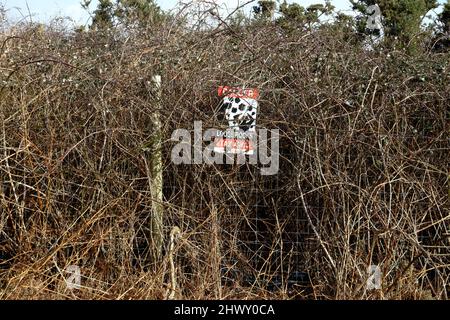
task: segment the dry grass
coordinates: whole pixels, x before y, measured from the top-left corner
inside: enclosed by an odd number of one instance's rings
[[[157,108],[149,79],[157,73],[163,76],[162,92],[164,148],[164,201],[166,238],[174,225],[182,230],[175,247],[177,298],[196,299],[274,298],[353,299],[448,299],[450,262],[449,193],[449,54],[425,52],[412,58],[401,51],[364,52],[346,32],[337,28],[287,33],[273,25],[252,27],[241,31],[224,27],[195,33],[184,30],[174,21],[142,32],[131,32],[125,36],[96,32],[72,34],[56,27],[47,30],[31,25],[18,25],[0,36],[0,299],[83,299],[165,299],[169,288],[170,264],[166,253],[160,262],[152,260],[149,250],[149,220],[153,205],[149,183],[149,144],[153,136],[151,117]],[[193,129],[193,120],[202,120],[205,128],[221,125],[213,116],[220,101],[215,92],[219,85],[251,86],[261,88],[259,127],[281,129],[279,175],[263,178],[254,166],[175,166],[170,162],[171,134],[175,128]],[[68,291],[64,282],[64,269],[73,264],[82,267],[82,289]],[[378,263],[383,273],[382,290],[366,291],[367,266]],[[301,286],[288,284],[289,275],[298,270],[309,274],[309,281]],[[276,277],[280,278],[281,286],[276,290],[267,285]],[[224,267],[228,267],[232,282],[223,282]]]

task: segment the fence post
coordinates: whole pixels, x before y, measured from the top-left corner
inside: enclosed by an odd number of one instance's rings
[[[163,203],[163,178],[162,143],[162,128],[160,115],[161,105],[161,76],[157,75],[152,77],[152,85],[154,89],[154,95],[156,99],[156,110],[152,113],[151,118],[153,132],[150,157],[150,173],[151,175],[150,192],[152,200],[152,212],[150,221],[151,241],[154,261],[160,260],[162,254],[163,242],[164,238],[163,231],[163,216],[164,212]]]

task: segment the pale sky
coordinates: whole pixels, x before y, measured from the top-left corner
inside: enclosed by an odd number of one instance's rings
[[[0,4],[3,4],[5,8],[9,10],[7,15],[15,19],[19,19],[24,16],[28,16],[31,11],[33,21],[39,21],[43,22],[48,21],[53,17],[60,16],[70,17],[78,24],[87,24],[89,20],[89,15],[80,5],[81,0],[0,0]],[[234,9],[237,5],[248,2],[250,0],[212,0],[220,4],[226,6],[230,10]],[[349,0],[331,0],[332,4],[338,9],[344,11],[349,11],[351,6]],[[174,8],[179,0],[156,0],[162,9],[169,10]],[[287,0],[288,3],[296,2],[306,7],[314,3],[325,3],[325,0]],[[92,0],[90,10],[93,11],[96,7],[98,0]],[[250,7],[256,4],[257,0],[248,6]],[[440,3],[444,3],[446,0],[439,0]]]
[[[79,24],[84,24],[88,22],[89,16],[81,6],[80,4],[81,0],[0,0],[0,4],[3,4],[6,9],[9,9],[9,16],[18,19],[22,16],[29,16],[29,11],[31,12],[33,21],[49,21],[52,17],[59,16],[69,16]],[[250,0],[215,0],[218,4],[226,6],[230,10],[234,9],[237,5],[248,2]],[[158,5],[165,10],[169,10],[174,8],[178,2],[178,0],[157,0]],[[333,0],[332,2],[338,9],[348,10],[350,6],[350,2],[347,0]],[[324,0],[292,0],[287,3],[297,2],[304,6],[307,6],[314,3],[324,3]],[[93,0],[90,6],[90,10],[92,11],[97,7],[98,0]],[[250,4],[249,7],[256,4],[258,0],[255,0],[254,4]]]

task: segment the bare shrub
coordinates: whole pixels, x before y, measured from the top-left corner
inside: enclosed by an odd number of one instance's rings
[[[162,261],[152,261],[149,250],[149,221],[153,203],[149,183],[149,147],[154,132],[150,115],[159,111],[163,122],[165,236],[176,225],[181,231],[173,249],[178,298],[199,299],[268,298],[447,299],[449,286],[449,223],[448,122],[449,78],[448,53],[427,53],[411,57],[399,50],[365,52],[342,31],[331,27],[307,32],[296,30],[286,32],[273,24],[238,29],[219,23],[212,29],[188,30],[175,19],[154,28],[118,35],[115,30],[86,33],[36,27],[32,25],[17,26],[0,36],[0,297],[4,299],[25,298],[164,299],[170,287],[170,266],[167,247]],[[258,126],[281,129],[281,167],[278,176],[261,177],[257,167],[249,165],[175,165],[170,162],[171,134],[175,128],[193,129],[193,120],[202,120],[205,128],[222,125],[213,116],[220,102],[215,92],[219,85],[252,86],[262,90]],[[82,272],[82,289],[70,291],[64,285],[64,271],[70,265],[79,265]],[[381,290],[367,291],[367,266],[379,264],[383,275]],[[158,110],[150,79],[157,74],[162,75],[162,110]]]

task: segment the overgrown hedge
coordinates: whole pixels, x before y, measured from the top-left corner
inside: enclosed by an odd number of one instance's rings
[[[154,134],[150,115],[160,111],[163,121],[164,149],[164,198],[166,237],[175,224],[182,230],[175,259],[179,298],[279,297],[316,298],[448,298],[449,256],[449,107],[449,53],[423,52],[414,56],[390,48],[365,51],[347,32],[331,27],[308,32],[282,30],[272,24],[237,30],[222,27],[210,31],[188,32],[173,23],[149,30],[118,35],[115,31],[78,33],[19,25],[0,37],[0,298],[60,298],[64,297],[113,298],[165,298],[169,274],[168,251],[160,264],[149,258],[149,218],[153,210],[149,184],[149,144]],[[261,92],[258,128],[281,129],[280,170],[277,176],[263,177],[253,165],[173,165],[170,160],[172,130],[179,128],[193,129],[193,121],[202,119],[204,128],[223,126],[214,116],[221,99],[215,93],[219,85],[258,87]],[[63,281],[64,269],[71,265],[81,265],[84,289],[69,291]],[[383,274],[382,290],[366,290],[367,267],[379,264]],[[150,78],[157,74],[162,75],[162,110],[158,110]],[[306,280],[295,282],[296,273],[307,274]]]

